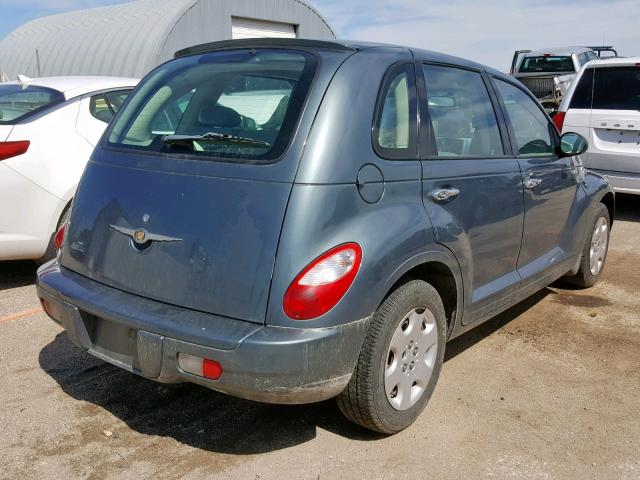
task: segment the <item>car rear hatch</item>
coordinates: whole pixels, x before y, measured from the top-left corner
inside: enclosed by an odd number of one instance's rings
[[[609,111],[593,111],[591,119],[592,136],[588,155],[587,166],[599,169],[620,172],[624,172],[640,174],[640,112],[631,112]]]
[[[587,81],[596,83],[587,85],[587,87],[592,85],[593,99],[590,123],[591,130],[590,147],[585,163],[589,167],[602,170],[640,174],[640,66],[620,67],[599,68],[595,69],[595,77],[593,70],[584,72]]]
[[[281,229],[298,162],[315,113],[334,71],[347,56],[347,51],[309,51],[267,48],[212,52],[182,57],[158,68],[144,80],[115,119],[87,167],[76,197],[60,261],[62,266],[104,284],[151,299],[204,312],[259,323],[264,322],[271,278]]]

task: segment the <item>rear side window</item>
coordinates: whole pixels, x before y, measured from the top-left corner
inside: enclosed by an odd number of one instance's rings
[[[583,109],[636,111],[640,110],[640,67],[610,67],[608,68],[589,68],[584,72],[572,98],[569,108]]]
[[[135,92],[107,136],[110,145],[128,149],[172,155],[184,155],[224,159],[235,162],[270,161],[280,157],[291,139],[314,75],[317,62],[315,56],[302,51],[267,49],[214,52],[180,58],[158,68],[147,77]]]
[[[9,84],[0,85],[0,124],[12,124],[48,107],[65,101],[64,95],[60,92],[52,89],[36,86]]]
[[[593,80],[594,68],[588,68],[583,73],[573,92],[569,106],[570,109],[590,109],[591,107],[593,88]]]
[[[374,145],[377,152],[384,158],[407,158],[416,156],[417,116],[415,86],[415,77],[413,64],[402,64],[391,69],[385,77],[379,96],[375,123],[373,129]]]
[[[427,105],[433,134],[430,138],[435,139],[435,149],[432,144],[429,151],[440,157],[470,157],[489,158],[505,155],[497,119],[490,96],[480,73],[459,68],[435,65],[424,65]]]
[[[571,56],[549,56],[545,55],[541,56],[524,57],[519,72],[524,73],[547,72],[575,72],[575,67]]]
[[[502,100],[504,108],[512,127],[515,138],[517,153],[523,156],[548,156],[555,155],[555,144],[554,127],[540,108],[539,104],[521,89],[509,83],[495,78],[496,86]]]
[[[121,90],[119,91],[108,92],[101,94],[95,95],[91,97],[89,106],[91,115],[97,119],[108,124],[120,108],[132,90]]]

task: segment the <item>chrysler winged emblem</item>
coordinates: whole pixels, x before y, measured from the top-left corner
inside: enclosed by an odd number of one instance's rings
[[[145,228],[132,229],[115,225],[110,225],[110,228],[118,232],[131,238],[136,244],[141,245],[151,242],[177,242],[182,241],[182,239],[148,232]]]

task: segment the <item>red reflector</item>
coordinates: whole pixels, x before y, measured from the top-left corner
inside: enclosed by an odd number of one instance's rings
[[[563,129],[563,125],[565,120],[566,112],[557,112],[553,117],[552,119],[559,133],[561,134]]]
[[[203,359],[202,369],[203,377],[214,380],[216,380],[220,378],[222,374],[222,369],[221,365],[217,362],[209,359]]]
[[[546,53],[542,56],[545,57],[551,57],[551,55],[552,54]]]
[[[41,302],[43,308],[46,313],[51,317],[53,316],[51,306],[49,301],[45,299],[42,299]]]
[[[0,142],[0,160],[5,160],[26,153],[30,145],[30,141],[13,141],[11,142]]]
[[[66,223],[64,223],[59,229],[56,233],[54,237],[54,243],[56,250],[60,250],[62,246],[64,240],[66,229]]]
[[[355,243],[348,243],[334,248],[316,259],[299,274],[289,287],[283,299],[283,311],[291,318],[295,320],[308,320],[319,317],[333,308],[343,297],[353,282],[358,272],[362,258],[361,247]]]

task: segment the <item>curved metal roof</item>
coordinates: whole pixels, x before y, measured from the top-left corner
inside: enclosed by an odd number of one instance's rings
[[[101,75],[141,77],[154,67],[172,57],[175,50],[199,43],[231,38],[231,16],[261,19],[296,24],[300,30],[299,36],[326,38],[335,38],[333,31],[316,10],[299,0],[139,0],[134,2],[66,13],[36,19],[16,29],[0,42],[0,69],[12,80],[20,73],[30,76],[85,75]]]

